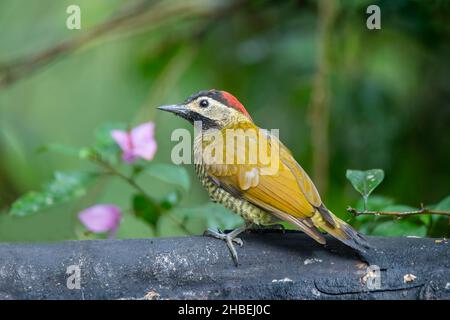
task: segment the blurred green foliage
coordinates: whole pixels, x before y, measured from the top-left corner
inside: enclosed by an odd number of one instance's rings
[[[192,166],[185,166],[189,179],[177,170],[176,176],[183,176],[179,182],[167,181],[173,173],[162,174],[161,167],[149,169],[136,180],[163,210],[155,214],[142,197],[117,178],[99,179],[82,198],[73,199],[61,193],[56,199],[63,201],[39,214],[20,217],[6,214],[20,195],[37,189],[27,197],[42,197],[52,189],[54,172],[90,172],[95,165],[86,160],[93,151],[106,156],[118,150],[108,139],[111,126],[96,131],[96,146],[91,146],[93,132],[103,123],[123,123],[125,129],[147,120],[155,121],[158,152],[151,165],[162,166],[170,163],[170,131],[179,127],[192,128],[180,119],[155,111],[158,105],[178,102],[200,89],[218,88],[232,92],[242,101],[258,125],[265,128],[280,128],[281,138],[307,172],[312,172],[309,106],[313,92],[313,80],[317,70],[317,2],[312,0],[282,1],[248,1],[220,16],[201,14],[193,10],[153,16],[129,32],[118,32],[92,42],[53,61],[41,69],[0,90],[0,241],[46,241],[85,237],[76,217],[77,211],[96,203],[114,203],[137,214],[126,212],[117,235],[123,238],[178,235],[186,234],[172,218],[162,212],[169,212],[189,230],[198,234],[207,226],[234,227],[240,220],[219,206],[208,204],[208,197],[194,177]],[[396,209],[418,207],[421,202],[448,209],[450,148],[450,59],[450,2],[437,0],[359,1],[337,1],[336,16],[330,37],[330,63],[328,75],[330,94],[329,189],[321,196],[332,211],[345,218],[349,218],[344,209],[350,204],[362,210],[363,204],[344,177],[347,168],[383,168],[387,179],[368,200],[368,207],[385,209],[400,203],[407,205]],[[2,0],[0,6],[0,71],[5,63],[39,52],[63,40],[72,39],[101,23],[130,2],[117,0],[76,0],[82,11],[82,31],[69,30],[65,27],[66,9],[73,1],[52,1]],[[422,235],[443,236],[449,234],[448,219],[442,216],[420,216],[397,220],[387,217],[360,216],[351,220],[363,233],[382,235]],[[381,7],[382,30],[366,29],[366,9],[370,3]],[[188,1],[195,7],[208,12],[226,12],[221,7],[233,4],[232,0]],[[78,184],[75,189],[66,189],[69,195],[81,195]],[[55,152],[35,152],[42,145]],[[165,1],[163,5],[177,5],[183,1]]]
[[[419,215],[404,217],[399,216],[395,217],[376,215],[361,215],[351,220],[352,224],[365,234],[379,236],[417,236],[422,237],[426,236],[433,237],[448,237],[449,233],[449,216],[439,215],[419,214]],[[380,196],[373,196],[368,199],[368,210],[390,212],[400,212],[417,211],[419,208],[406,205],[395,204],[392,198]],[[450,211],[450,195],[442,200],[437,204],[426,207],[432,210]],[[357,203],[356,208],[361,211],[364,211],[363,199]]]

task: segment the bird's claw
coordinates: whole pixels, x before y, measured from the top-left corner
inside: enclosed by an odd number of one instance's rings
[[[221,231],[220,230],[216,231],[212,229],[208,229],[206,230],[205,230],[203,235],[206,236],[214,237],[215,238],[226,241],[231,241],[242,247],[243,246],[243,242],[241,238],[236,237],[232,237],[231,232],[229,233],[225,233]]]
[[[233,239],[232,240],[232,241],[241,247],[243,246],[243,242],[241,238],[237,238],[237,237]]]
[[[209,229],[205,230],[204,234],[202,235],[213,237],[218,239],[223,240],[226,242],[231,254],[233,260],[236,266],[238,266],[238,256],[235,248],[233,244],[234,243],[240,246],[241,247],[243,246],[243,242],[241,238],[235,237],[242,231],[239,229],[237,229],[228,233],[226,233],[219,231],[214,230],[209,228]]]

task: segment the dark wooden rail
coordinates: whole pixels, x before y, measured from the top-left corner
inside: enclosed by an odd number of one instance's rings
[[[190,237],[128,240],[72,241],[50,244],[0,244],[0,299],[230,299],[450,299],[450,246],[447,240],[412,238],[368,238],[376,248],[361,256],[332,239],[328,239],[329,244],[324,248],[302,234],[295,232],[280,233],[272,232],[243,234],[244,246],[237,249],[241,264],[235,268],[224,242],[212,238]]]

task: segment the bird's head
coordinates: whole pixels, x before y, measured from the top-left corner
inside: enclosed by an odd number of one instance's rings
[[[206,91],[201,91],[191,96],[182,103],[181,104],[162,106],[158,108],[161,110],[171,112],[187,120],[192,123],[196,121],[201,121],[203,129],[211,129],[209,128],[221,129],[240,122],[252,122],[252,119],[242,104],[234,96],[227,92],[213,89]]]

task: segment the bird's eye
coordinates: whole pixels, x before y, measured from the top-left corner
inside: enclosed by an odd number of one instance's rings
[[[202,108],[205,108],[209,106],[209,104],[208,100],[204,99],[199,102],[201,103],[199,103]]]

